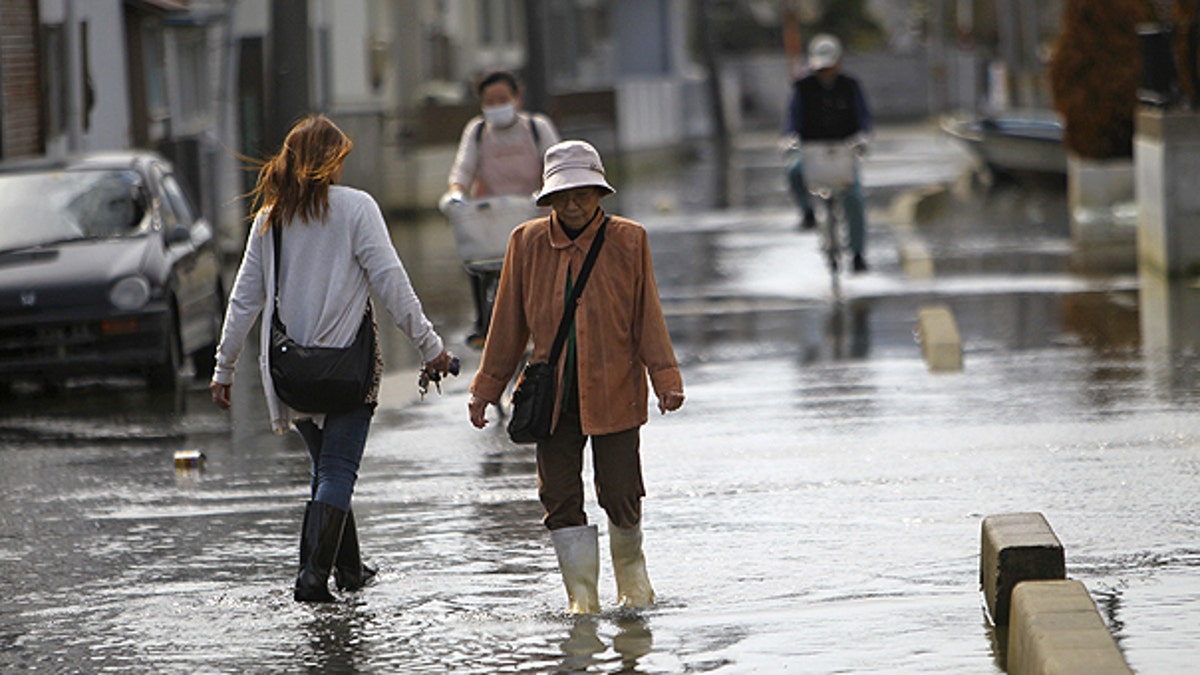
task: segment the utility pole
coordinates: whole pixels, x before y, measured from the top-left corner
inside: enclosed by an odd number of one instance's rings
[[[280,147],[292,125],[302,117],[310,112],[309,87],[309,39],[308,0],[271,0],[271,40],[269,69],[271,73],[270,107],[271,113],[269,147],[276,148]]]
[[[80,35],[80,26],[77,19],[75,0],[65,0],[64,11],[64,39],[66,55],[67,117],[67,148],[69,153],[77,153],[83,151],[83,117],[84,113],[82,64],[84,63]]]
[[[526,108],[534,111],[545,112],[548,99],[546,68],[545,27],[545,3],[541,0],[524,0],[524,13],[526,37],[526,51],[527,55],[523,78],[524,82],[523,103]]]

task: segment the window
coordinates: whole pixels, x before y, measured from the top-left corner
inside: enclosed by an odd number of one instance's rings
[[[143,50],[143,61],[147,110],[152,120],[163,119],[167,117],[167,98],[165,89],[163,68],[164,58],[161,34],[151,21],[142,21],[141,26],[141,35]]]
[[[177,223],[191,228],[195,219],[194,211],[189,200],[174,175],[166,174],[159,179],[168,202],[164,204],[164,214],[170,211],[169,217]]]
[[[480,41],[482,45],[495,47],[511,45],[516,41],[515,29],[518,9],[514,0],[483,0],[479,3],[480,13]]]
[[[193,120],[207,115],[211,109],[211,98],[206,91],[209,82],[208,73],[207,46],[206,35],[203,29],[182,29],[177,32],[177,50],[179,74],[179,112],[182,120]]]

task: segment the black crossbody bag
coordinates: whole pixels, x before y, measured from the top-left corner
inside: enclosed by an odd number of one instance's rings
[[[557,363],[573,321],[578,299],[584,288],[603,242],[608,221],[607,215],[600,226],[591,245],[571,294],[565,303],[563,315],[547,362],[530,363],[526,365],[512,397],[512,412],[507,429],[510,439],[515,443],[533,443],[550,437],[555,401],[556,388],[555,373]]]
[[[275,247],[275,290],[269,352],[269,367],[276,395],[294,410],[311,413],[336,413],[345,412],[364,403],[374,381],[375,349],[375,336],[370,299],[354,340],[347,348],[309,347],[300,345],[290,338],[279,314],[278,297],[281,239],[280,227],[272,227]]]

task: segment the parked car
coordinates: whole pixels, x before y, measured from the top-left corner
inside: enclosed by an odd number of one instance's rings
[[[175,386],[185,357],[191,357],[197,378],[207,378],[212,372],[225,307],[220,258],[211,226],[195,210],[167,160],[151,152],[131,151],[90,155],[64,161],[0,165],[0,384],[25,378],[59,383],[73,376],[134,373],[147,376],[152,387]]]

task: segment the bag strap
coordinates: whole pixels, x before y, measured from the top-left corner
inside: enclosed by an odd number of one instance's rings
[[[535,151],[540,147],[540,133],[533,115],[529,115],[528,124],[535,146]],[[476,145],[481,144],[484,131],[485,121],[480,119],[473,131],[474,139]]]
[[[273,270],[274,276],[274,294],[272,299],[273,305],[273,311],[272,316],[273,322],[277,322],[281,330],[286,334],[286,328],[279,316],[278,299],[280,264],[281,234],[281,226],[272,224],[271,227],[274,244],[273,257],[274,255],[274,266]]]
[[[552,347],[549,360],[550,364],[556,364],[565,343],[567,335],[573,320],[578,300],[586,283],[604,240],[606,227],[610,217],[606,215],[598,229],[579,273],[579,277],[573,285],[572,292],[566,302],[563,315]]]

